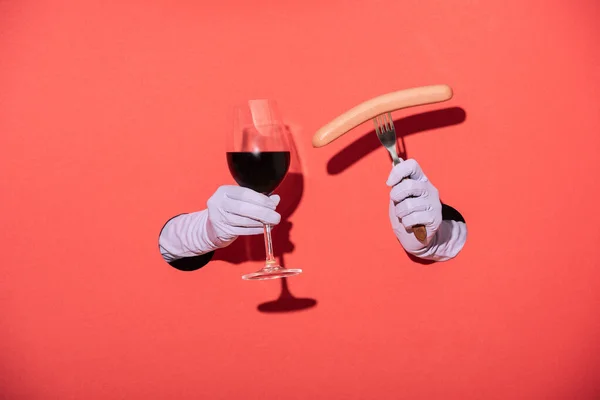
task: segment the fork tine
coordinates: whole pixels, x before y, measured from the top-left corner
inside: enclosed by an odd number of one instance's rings
[[[379,115],[373,118],[373,121],[375,128],[376,133],[379,135],[389,131],[395,131],[393,120],[390,112],[385,114]]]
[[[382,127],[379,120],[379,116],[375,116],[377,117],[373,118],[373,122],[375,127],[375,130],[377,135],[381,135],[383,133],[382,128]]]
[[[390,131],[395,130],[393,120],[391,113],[388,112],[387,114],[387,118],[389,129]]]

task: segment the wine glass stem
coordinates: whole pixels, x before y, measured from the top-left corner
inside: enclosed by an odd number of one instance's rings
[[[272,243],[271,232],[272,226],[265,223],[264,228],[265,245],[266,253],[266,263],[269,264],[275,264],[275,259],[273,253],[273,247]]]

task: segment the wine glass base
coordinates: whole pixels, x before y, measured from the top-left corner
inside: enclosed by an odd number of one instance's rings
[[[265,280],[286,278],[300,274],[303,271],[300,269],[290,269],[282,267],[278,265],[268,265],[259,271],[243,275],[242,278],[244,280]]]

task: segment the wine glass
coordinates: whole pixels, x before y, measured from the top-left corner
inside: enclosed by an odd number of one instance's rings
[[[228,135],[227,146],[227,161],[230,172],[237,183],[241,186],[269,196],[275,191],[285,177],[290,166],[291,156],[291,136],[288,132],[280,116],[277,104],[274,100],[265,99],[249,100],[244,106],[235,107],[234,126],[232,134]],[[302,269],[291,269],[280,266],[273,255],[273,248],[271,236],[272,226],[265,223],[264,230],[266,257],[265,266],[259,271],[243,275],[242,280],[261,280],[282,278],[296,275],[301,273]]]

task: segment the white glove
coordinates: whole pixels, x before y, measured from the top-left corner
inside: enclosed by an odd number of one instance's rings
[[[438,191],[430,182],[414,159],[409,159],[400,163],[393,168],[387,180],[387,185],[391,187],[390,196],[389,216],[394,233],[407,252],[417,255],[432,242],[442,223],[442,206]],[[424,225],[427,232],[427,238],[425,243],[420,242],[415,236],[411,228],[416,225]]]
[[[207,209],[197,212],[178,216],[167,222],[160,235],[159,242],[160,251],[166,261],[170,262],[180,258],[204,254],[229,245],[239,236],[264,234],[263,224],[278,225],[282,217],[275,210],[280,201],[280,197],[276,194],[269,197],[249,189],[238,186],[220,186],[207,202]]]
[[[275,210],[280,201],[280,197],[276,194],[269,197],[249,189],[238,186],[221,186],[207,202],[208,212],[207,231],[210,239],[221,248],[229,244],[239,236],[263,234],[264,230],[264,224],[278,225],[282,217]]]
[[[399,164],[393,168],[388,179],[387,184],[392,187],[390,192],[389,215],[394,233],[406,251],[423,259],[438,261],[446,261],[457,256],[464,246],[467,238],[467,228],[465,222],[450,220],[442,220],[442,206],[438,191],[429,181],[415,160],[410,159]],[[411,228],[418,224],[424,225],[427,231],[427,240],[422,244],[414,235]]]

